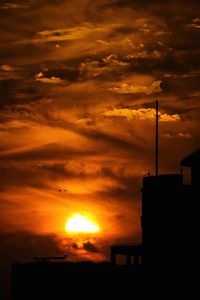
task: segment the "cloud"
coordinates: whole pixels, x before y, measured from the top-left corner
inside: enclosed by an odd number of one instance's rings
[[[58,77],[53,76],[49,78],[44,77],[44,75],[41,71],[40,73],[36,74],[36,81],[43,82],[41,83],[56,84],[60,84],[64,81],[62,80]]]
[[[39,32],[38,33],[39,38],[40,36],[41,41],[49,42],[58,41],[72,40],[81,39],[93,32],[97,32],[101,29],[97,29],[89,24],[81,26],[80,26],[68,29],[69,28],[62,29],[50,30],[46,30]]]
[[[83,23],[79,26],[75,26],[67,28],[61,28],[50,30],[44,30],[37,32],[37,34],[33,38],[21,40],[17,41],[16,44],[22,44],[20,45],[32,43],[36,44],[52,42],[76,41],[85,39],[86,38],[98,39],[98,37],[105,37],[116,28],[120,28],[121,25],[119,23],[105,24],[95,25],[91,23],[87,22],[88,23]]]
[[[187,139],[192,139],[193,138],[191,134],[187,132],[180,132],[178,135],[179,137]]]
[[[200,18],[194,18],[192,22],[193,23],[190,23],[184,26],[187,28],[196,29],[200,29]]]
[[[83,243],[83,248],[87,251],[93,253],[99,252],[99,249],[94,245],[95,244],[90,242],[90,241]]]
[[[117,61],[118,56],[114,54],[112,54],[108,56],[104,58],[103,57],[103,62],[107,64],[108,63],[112,63],[114,60],[114,62]]]
[[[187,28],[200,29],[200,24],[193,23],[191,24],[187,24],[186,26]]]
[[[28,9],[29,7],[28,3],[27,5],[25,4],[21,5],[23,4],[11,3],[5,3],[0,5],[0,9],[5,10],[20,9]]]
[[[161,114],[163,113],[160,113],[159,120],[161,122],[176,122],[181,120],[180,115],[178,114],[169,115],[165,113]]]
[[[14,119],[7,122],[3,122],[5,123],[0,124],[0,130],[3,129],[7,130],[12,129],[27,128],[31,126],[32,124],[33,126],[33,123],[26,121],[20,120],[16,120]]]
[[[9,65],[8,65],[4,64],[6,65],[1,65],[0,68],[0,70],[6,72],[10,72],[15,70],[15,68]]]
[[[7,64],[2,64],[4,65],[0,65],[0,88],[1,90],[1,85],[3,85],[7,80],[18,79],[19,77],[19,73],[18,75],[17,69],[12,66]],[[3,97],[5,92],[4,90],[1,94],[3,100]]]
[[[108,81],[111,77],[116,77],[121,75],[124,69],[125,70],[129,66],[128,62],[122,61],[118,55],[114,54],[111,54],[98,60],[82,62],[79,67],[79,70],[81,78],[89,79],[90,78],[98,78],[102,80],[108,77]]]
[[[22,160],[52,160],[58,158],[59,155],[61,159],[67,159],[67,157],[73,157],[82,155],[86,156],[94,154],[96,151],[92,149],[84,149],[77,145],[77,150],[74,146],[72,147],[66,145],[64,146],[61,144],[56,144],[52,143],[54,144],[48,144],[40,146],[34,146],[32,145],[26,148],[26,147],[22,148],[9,150],[5,152],[1,151],[0,156],[1,158],[11,160],[9,159]]]
[[[109,88],[109,92],[110,91],[121,94],[143,94],[150,95],[152,94],[161,92],[162,90],[160,84],[161,86],[162,81],[155,81],[149,86],[143,86],[129,85],[125,83],[121,84],[120,86],[116,87]]]
[[[164,74],[164,77],[167,78],[179,79],[180,78],[187,79],[185,78],[199,77],[200,75],[200,70],[196,69],[197,70],[193,69],[195,70],[191,70],[186,73],[174,74],[176,73],[168,73]]]
[[[200,18],[197,18],[193,19],[193,22],[196,23],[200,22]]]
[[[155,109],[149,108],[132,109],[124,108],[114,108],[113,110],[105,112],[104,115],[104,116],[109,117],[123,117],[129,120],[155,120],[155,117],[156,113]],[[159,113],[159,118],[160,122],[175,122],[180,121],[180,116],[177,114],[171,115],[164,113]]]

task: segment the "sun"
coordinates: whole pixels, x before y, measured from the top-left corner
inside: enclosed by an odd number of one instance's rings
[[[79,213],[75,213],[67,220],[65,229],[66,229],[67,232],[74,233],[98,233],[100,230],[100,228],[88,215]]]

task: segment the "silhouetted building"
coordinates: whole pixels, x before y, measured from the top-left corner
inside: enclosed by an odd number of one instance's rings
[[[120,255],[125,256],[126,258],[126,265],[128,266],[132,265],[136,266],[141,265],[142,261],[142,249],[143,251],[142,245],[124,244],[126,245],[120,244],[118,245],[112,245],[111,248],[111,263],[114,265],[118,264],[117,263],[117,256]]]
[[[191,172],[191,185],[184,185],[183,196],[185,207],[184,229],[184,246],[187,259],[186,264],[191,268],[197,266],[199,259],[199,230],[200,226],[199,211],[200,189],[200,148],[194,152],[186,157],[181,161],[181,166],[185,168],[190,168]]]
[[[195,257],[198,247],[199,223],[199,217],[197,208],[197,204],[200,194],[200,150],[198,150],[185,158],[181,162],[181,167],[191,167],[191,183],[187,185],[183,184],[183,174],[169,174],[153,176],[148,176],[143,178],[143,185],[141,190],[142,194],[142,215],[141,219],[142,233],[142,245],[115,245],[111,246],[111,262],[116,265],[116,255],[122,255],[126,256],[127,264],[137,264],[141,261],[144,266],[163,268],[183,268],[191,263],[192,257],[197,258],[197,252]]]
[[[130,291],[131,293],[134,288],[135,293],[138,290],[141,282],[141,272],[140,268],[136,268],[123,266],[114,266],[109,263],[102,263],[82,262],[78,263],[62,262],[40,261],[22,264],[12,264],[12,300],[49,299],[80,299],[105,299],[109,298],[109,292],[114,297],[121,295],[122,299],[128,299]]]
[[[187,167],[191,168],[191,187],[195,189],[195,188],[199,189],[200,177],[200,149],[198,149],[198,150],[189,155],[181,161],[181,166],[183,167]]]
[[[142,200],[142,236],[144,251],[144,264],[157,266],[163,268],[163,267],[170,268],[184,268],[192,264],[192,258],[196,261],[195,249],[197,249],[199,229],[199,216],[197,208],[197,204],[200,194],[200,179],[199,175],[200,167],[200,149],[185,158],[181,162],[181,167],[191,167],[191,183],[187,185],[183,184],[183,174],[174,174],[143,177]]]
[[[165,175],[143,177],[142,197],[142,216],[141,220],[142,226],[142,237],[144,252],[143,263],[146,265],[154,265],[164,266],[165,263],[168,266],[174,264],[177,259],[177,255],[175,252],[176,245],[180,243],[178,240],[181,232],[180,225],[180,218],[182,218],[181,214],[183,213],[182,208],[183,208],[182,203],[183,178],[182,174],[171,174]]]

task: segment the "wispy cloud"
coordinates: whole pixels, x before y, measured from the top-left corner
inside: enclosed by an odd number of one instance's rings
[[[186,78],[199,77],[200,75],[200,70],[196,69],[198,70],[193,69],[195,70],[191,70],[187,73],[175,74],[177,73],[168,73],[164,74],[164,77],[167,78],[171,78],[176,79],[183,78],[188,79]]]
[[[0,4],[0,9],[4,10],[8,10],[21,9],[28,9],[29,7],[29,5],[27,4],[9,3],[8,1],[8,3]]]
[[[90,38],[97,39],[99,35],[103,37],[106,36],[111,32],[121,26],[120,24],[116,23],[110,24],[94,25],[90,23],[84,23],[82,24],[83,25],[66,28],[61,28],[50,30],[45,30],[37,32],[37,34],[33,38],[21,40],[18,41],[17,44],[31,44],[29,43],[37,44],[51,42],[59,42],[70,41],[83,40],[81,39],[92,37]]]
[[[191,134],[188,132],[180,132],[178,135],[179,137],[187,139],[192,139],[193,138]]]
[[[186,28],[200,29],[200,18],[196,17],[198,18],[194,18],[191,23],[185,25]]]
[[[194,23],[189,24],[185,25],[185,27],[195,29],[200,29],[200,24]]]
[[[110,91],[121,94],[143,94],[150,95],[156,93],[158,93],[162,91],[161,85],[162,81],[155,81],[149,86],[129,85],[125,83],[121,84],[120,86],[116,87],[109,88]]]

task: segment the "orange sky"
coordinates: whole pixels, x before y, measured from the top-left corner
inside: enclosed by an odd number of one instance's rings
[[[200,75],[199,62],[199,37],[200,21],[198,1],[192,0],[188,9],[187,1],[158,1],[104,0],[100,1],[78,0],[16,1],[1,1],[0,6],[1,43],[0,48],[0,177],[0,233],[4,249],[13,249],[12,258],[28,259],[35,255],[57,254],[67,252],[71,259],[108,259],[109,245],[118,242],[140,242],[140,192],[142,176],[149,172],[154,173],[154,112],[155,100],[158,97],[160,104],[160,172],[179,172],[179,161],[187,154],[198,147],[200,134],[199,125],[200,110],[199,97],[200,93],[199,84]],[[67,218],[75,212],[91,213],[95,218],[102,230],[97,234],[75,237],[64,232]]]

